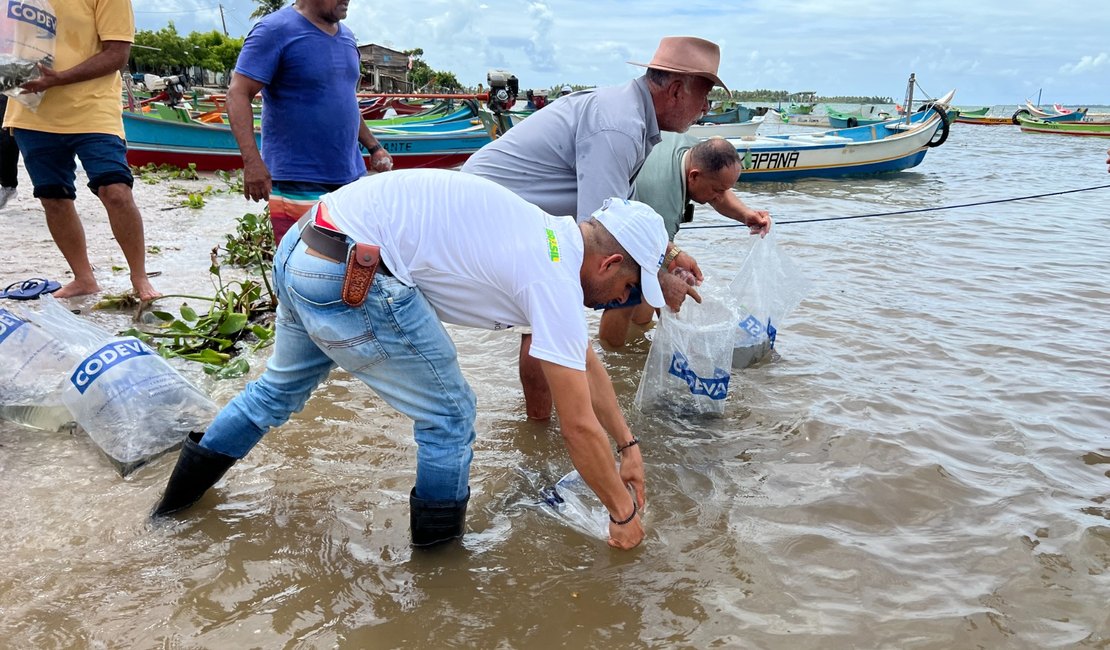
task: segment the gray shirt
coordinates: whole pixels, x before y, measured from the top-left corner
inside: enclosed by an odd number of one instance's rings
[[[640,77],[623,85],[578,92],[566,96],[536,112],[470,157],[461,170],[493,180],[552,215],[575,215],[580,222],[599,208],[605,199],[613,196],[631,198],[632,182],[653,146],[660,141],[660,132],[646,77]]]
[[[695,136],[667,132],[645,161],[637,178],[634,195],[635,199],[647,204],[663,217],[668,233],[669,239],[673,240],[682,223],[687,222],[687,196],[685,160],[689,151],[700,142]]]

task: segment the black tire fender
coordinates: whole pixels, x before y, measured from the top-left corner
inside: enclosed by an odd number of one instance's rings
[[[858,126],[858,122],[857,118],[853,117],[851,117],[847,119],[847,127],[849,128],[853,128]]]
[[[1026,120],[1032,117],[1030,112],[1026,109],[1022,108],[1017,110],[1012,116],[1011,120],[1013,124],[1018,125],[1020,116],[1024,116]]]

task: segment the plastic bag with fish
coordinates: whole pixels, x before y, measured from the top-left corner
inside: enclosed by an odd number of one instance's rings
[[[203,430],[213,419],[218,409],[213,402],[154,351],[134,337],[115,337],[88,322],[73,315],[50,296],[45,296],[40,312],[27,314],[29,319],[55,338],[79,351],[79,361],[71,367],[62,386],[61,399],[77,422],[124,476],[159,455],[181,444],[188,432]]]
[[[0,418],[35,428],[51,431],[67,428],[73,418],[61,400],[61,389],[69,371],[81,358],[73,349],[51,336],[16,312],[0,308]]]
[[[730,366],[736,323],[735,314],[722,302],[706,296],[701,304],[688,299],[677,314],[667,308],[661,310],[660,324],[655,331],[635,399],[635,404],[640,410],[661,409],[702,414],[716,414],[724,411],[730,380]]]
[[[6,12],[0,17],[0,91],[34,110],[41,101],[43,93],[24,93],[19,86],[40,76],[39,64],[51,67],[54,58],[57,22],[53,6],[46,0],[8,0]]]
[[[776,237],[773,232],[754,242],[738,273],[730,284],[732,307],[737,311],[738,325],[735,331],[732,365],[733,369],[742,369],[757,362],[773,349],[778,328],[782,326],[784,318],[801,302],[809,288],[809,281],[801,274],[788,256],[777,245]]]

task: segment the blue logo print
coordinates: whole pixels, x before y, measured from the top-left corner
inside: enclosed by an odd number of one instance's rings
[[[71,376],[70,380],[79,393],[84,394],[95,379],[111,368],[129,359],[153,354],[153,351],[136,338],[128,337],[123,339],[109,343],[83,360]]]
[[[10,0],[8,6],[7,14],[9,18],[34,25],[39,27],[53,36],[56,35],[56,17],[40,8],[24,3],[19,0]]]
[[[676,350],[673,354],[668,373],[686,382],[692,394],[697,395],[704,395],[713,400],[726,399],[730,378],[730,372],[718,368],[714,368],[714,374],[712,378],[698,377],[689,367],[688,358],[680,352]]]
[[[8,336],[20,327],[26,324],[25,321],[4,309],[0,309],[0,345],[4,342]]]

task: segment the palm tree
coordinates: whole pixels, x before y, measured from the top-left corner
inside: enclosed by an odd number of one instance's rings
[[[258,6],[254,12],[250,15],[250,19],[255,19],[260,18],[277,11],[283,8],[288,0],[254,0]]]

